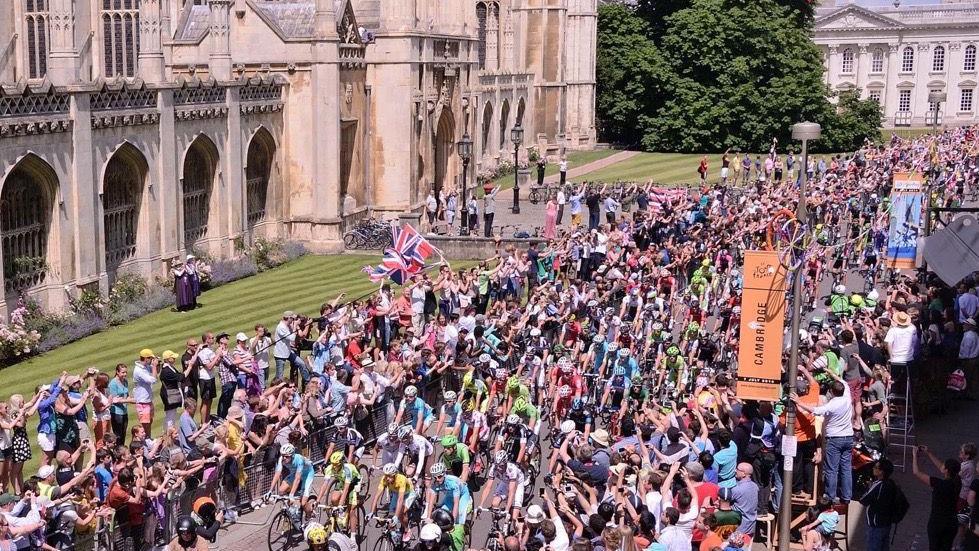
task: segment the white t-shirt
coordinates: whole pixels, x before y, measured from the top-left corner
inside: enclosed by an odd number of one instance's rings
[[[213,360],[216,354],[210,347],[201,347],[198,353],[198,359],[200,363],[200,367],[198,373],[199,380],[211,380],[213,377],[210,371],[206,368]]]
[[[853,436],[852,416],[853,412],[852,407],[852,401],[849,386],[845,384],[843,386],[844,392],[842,396],[832,398],[825,404],[813,408],[813,414],[824,416],[824,429],[826,437],[840,437]]]
[[[424,312],[425,300],[426,292],[424,287],[419,285],[412,288],[411,293],[411,306],[413,314],[423,314]]]
[[[894,325],[887,332],[884,340],[888,346],[890,353],[890,363],[905,363],[910,362],[913,358],[914,344],[916,336],[916,330],[914,326],[910,325],[905,327],[901,327]]]
[[[558,205],[563,205],[567,203],[565,194],[563,190],[559,189],[556,196],[556,201]]]

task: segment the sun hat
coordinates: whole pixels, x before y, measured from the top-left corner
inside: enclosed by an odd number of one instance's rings
[[[241,342],[243,341],[247,341],[248,339],[247,335],[243,332],[239,332],[236,336],[236,341]]]
[[[529,506],[527,510],[526,521],[529,524],[538,524],[542,522],[545,518],[544,512],[540,506],[535,504]]]
[[[597,444],[601,447],[609,447],[609,435],[607,431],[603,429],[599,429],[594,432],[590,435],[591,440]]]
[[[82,382],[82,379],[76,375],[68,375],[65,380],[65,387],[71,387]]]
[[[48,478],[55,473],[55,468],[51,465],[44,465],[39,468],[38,473],[38,478],[43,480]]]
[[[905,312],[898,311],[893,314],[893,320],[896,325],[902,327],[906,327],[910,325],[911,319],[909,315]]]

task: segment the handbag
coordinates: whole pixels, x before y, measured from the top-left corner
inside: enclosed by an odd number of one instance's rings
[[[183,395],[178,382],[178,385],[174,388],[164,387],[164,398],[168,405],[180,405],[183,401]],[[173,367],[167,366],[170,369],[176,373],[176,371]]]

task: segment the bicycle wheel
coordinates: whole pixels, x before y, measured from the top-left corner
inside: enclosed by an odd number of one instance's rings
[[[287,551],[299,543],[302,538],[301,534],[293,526],[288,514],[283,510],[278,513],[273,519],[269,526],[268,541],[268,545],[269,551]]]
[[[344,234],[343,239],[345,248],[351,249],[355,249],[359,248],[361,244],[361,240],[359,234],[352,231]]]
[[[351,521],[356,519],[356,540],[358,544],[365,541],[366,535],[366,512],[361,502],[358,504],[351,513],[352,518],[348,519],[348,528]]]
[[[393,542],[391,538],[386,534],[382,534],[375,543],[373,550],[376,551],[394,551],[395,547]]]

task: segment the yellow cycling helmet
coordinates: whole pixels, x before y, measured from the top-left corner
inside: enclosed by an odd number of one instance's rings
[[[330,464],[335,465],[339,465],[343,463],[344,458],[344,454],[339,451],[335,451],[330,457]]]
[[[316,523],[309,523],[305,529],[305,538],[308,544],[312,546],[315,545],[327,545],[328,535],[326,529],[322,524]]]

